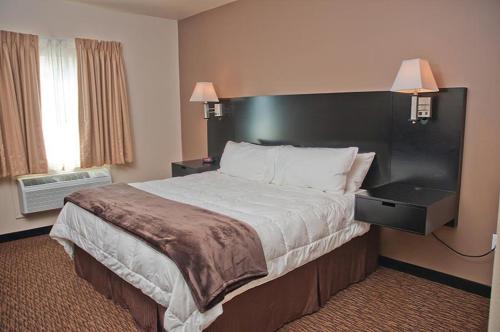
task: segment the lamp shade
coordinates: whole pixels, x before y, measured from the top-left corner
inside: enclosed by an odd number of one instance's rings
[[[194,90],[190,99],[191,102],[218,102],[219,100],[215,91],[213,84],[210,82],[197,82],[195,86]]]
[[[391,91],[396,92],[409,93],[432,92],[439,91],[430,67],[428,60],[417,58],[415,59],[403,60],[391,89]]]

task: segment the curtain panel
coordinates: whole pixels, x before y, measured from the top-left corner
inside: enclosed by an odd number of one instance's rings
[[[42,131],[40,92],[39,61],[38,36],[5,31],[0,31],[0,177],[4,177],[47,172],[47,162]]]
[[[81,167],[101,166],[105,164],[112,165],[129,163],[133,161],[133,156],[126,79],[121,44],[117,42],[100,41],[84,39],[75,39],[77,52],[78,68],[79,116],[80,148],[80,157]]]

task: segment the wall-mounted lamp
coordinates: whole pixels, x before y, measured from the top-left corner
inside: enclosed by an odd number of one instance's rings
[[[431,97],[419,97],[417,93],[431,92],[435,92],[439,91],[429,64],[427,60],[416,58],[417,59],[404,60],[402,63],[392,87],[391,92],[412,93],[410,120],[413,124],[419,121],[424,124],[432,117],[431,102]]]
[[[194,89],[191,97],[189,102],[204,102],[204,118],[209,119],[211,113],[216,117],[222,117],[222,105],[217,102],[219,102],[218,98],[213,85],[211,82],[197,82]],[[215,102],[219,104],[214,104],[214,108],[209,108],[208,102]]]

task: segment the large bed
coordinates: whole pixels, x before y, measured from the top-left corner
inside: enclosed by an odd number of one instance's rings
[[[336,292],[354,282],[360,281],[376,268],[376,239],[367,224],[353,220],[354,208],[354,193],[329,193],[318,190],[256,182],[215,171],[182,177],[131,184],[135,188],[164,198],[198,207],[237,219],[251,226],[257,232],[262,244],[268,271],[268,276],[253,281],[226,295],[223,301],[203,313],[198,310],[188,287],[174,262],[141,239],[101,219],[95,215],[71,203],[66,203],[50,235],[62,244],[69,255],[74,258],[77,273],[92,283],[97,290],[129,309],[142,330],[193,331],[207,330],[218,331],[250,330],[271,331],[294,319],[317,310]]]

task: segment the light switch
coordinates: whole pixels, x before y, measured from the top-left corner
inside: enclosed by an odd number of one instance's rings
[[[429,97],[419,97],[418,99],[417,112],[417,117],[426,119],[431,117],[431,98]]]

